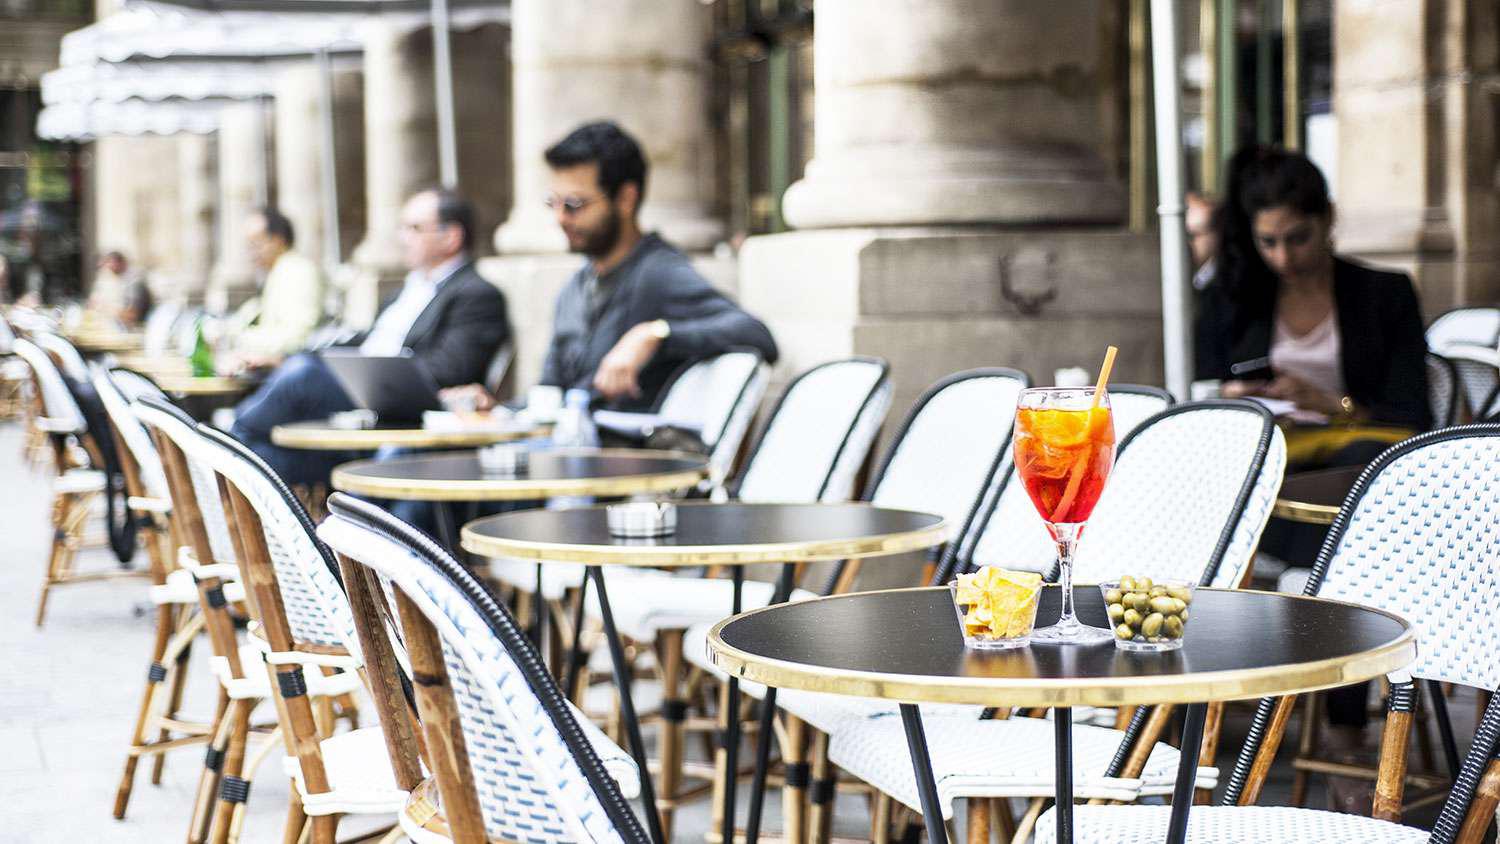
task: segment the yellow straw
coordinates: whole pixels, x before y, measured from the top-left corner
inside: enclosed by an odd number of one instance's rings
[[[1111,345],[1107,347],[1104,360],[1100,370],[1093,399],[1093,407],[1097,407],[1101,396],[1105,391],[1118,350],[1115,346]]]

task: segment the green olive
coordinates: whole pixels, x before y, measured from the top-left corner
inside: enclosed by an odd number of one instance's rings
[[[1159,634],[1163,625],[1164,617],[1161,613],[1152,613],[1143,620],[1141,627],[1141,633],[1148,637],[1153,637]]]
[[[1136,578],[1136,589],[1139,591],[1145,591],[1149,592],[1154,585],[1152,580],[1148,577]]]
[[[1122,591],[1118,589],[1111,589],[1105,592],[1104,598],[1107,604],[1117,604],[1121,603],[1123,595]]]
[[[1122,619],[1125,624],[1132,628],[1138,628],[1142,621],[1143,617],[1141,613],[1135,609],[1131,608],[1124,611]]]
[[[1185,624],[1189,619],[1190,611],[1185,608],[1178,614],[1178,618]]]
[[[1178,639],[1182,637],[1183,633],[1183,623],[1181,619],[1175,616],[1166,618],[1164,625],[1164,629],[1166,636],[1170,639]]]
[[[1107,605],[1107,613],[1112,623],[1119,623],[1123,618],[1125,611],[1124,607],[1119,603],[1111,603]]]
[[[1171,598],[1175,605],[1174,613],[1180,615],[1186,611],[1187,603],[1179,598]]]
[[[1152,597],[1159,597],[1167,595],[1167,588],[1160,585],[1155,585],[1149,591],[1149,595]]]
[[[1182,601],[1186,604],[1191,604],[1192,591],[1187,587],[1173,586],[1168,588],[1167,593],[1172,597]]]
[[[1156,597],[1149,600],[1150,609],[1156,613],[1165,614],[1175,614],[1177,607],[1175,600],[1168,597]]]
[[[1127,597],[1127,604],[1143,614],[1147,613],[1150,609],[1150,599],[1149,595],[1143,592],[1132,592]]]
[[[1136,587],[1136,583],[1134,578],[1128,575],[1121,578],[1118,584],[1119,589],[1126,592],[1133,591]]]
[[[1134,633],[1131,627],[1125,624],[1121,624],[1115,628],[1115,634],[1119,639],[1126,640],[1133,638]]]

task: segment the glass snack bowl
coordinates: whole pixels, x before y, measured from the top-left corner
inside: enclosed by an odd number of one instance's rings
[[[996,570],[986,567],[973,574],[960,575],[959,579],[948,584],[961,634],[966,648],[980,650],[1002,650],[1023,647],[1029,644],[1034,627],[1042,585],[1042,576],[1033,573]]]
[[[1099,584],[1114,635],[1114,644],[1121,650],[1141,652],[1157,652],[1181,649],[1186,629],[1190,616],[1195,584],[1175,581],[1154,581],[1150,578],[1124,576],[1116,580]]]

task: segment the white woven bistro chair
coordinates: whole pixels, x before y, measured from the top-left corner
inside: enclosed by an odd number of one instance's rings
[[[1500,308],[1488,307],[1455,308],[1438,316],[1425,331],[1428,348],[1443,355],[1450,346],[1475,346],[1495,348],[1500,342]]]
[[[1418,657],[1412,665],[1391,675],[1373,818],[1308,809],[1255,807],[1269,762],[1279,749],[1283,729],[1273,726],[1295,703],[1296,695],[1261,701],[1220,805],[1194,809],[1189,822],[1188,839],[1209,842],[1318,841],[1326,843],[1481,841],[1495,813],[1500,762],[1494,759],[1500,734],[1500,695],[1490,700],[1431,833],[1400,824],[1408,745],[1416,699],[1415,682],[1454,683],[1493,692],[1500,683],[1500,618],[1493,610],[1500,601],[1500,499],[1500,424],[1482,424],[1445,429],[1414,437],[1387,450],[1363,472],[1330,529],[1304,594],[1366,605],[1400,615],[1414,625]],[[1075,841],[1111,842],[1161,840],[1170,812],[1166,807],[1078,807],[1074,815]],[[1050,842],[1051,823],[1039,823],[1038,842]]]
[[[1448,427],[1463,422],[1467,402],[1460,387],[1458,370],[1454,362],[1438,353],[1428,351],[1425,356],[1429,403],[1432,415],[1434,429]]]
[[[73,570],[77,553],[84,540],[84,527],[95,503],[106,488],[106,473],[89,465],[102,466],[97,447],[93,444],[85,417],[52,357],[43,348],[28,340],[18,338],[13,345],[13,352],[30,366],[41,410],[33,423],[49,440],[57,474],[52,485],[52,542],[35,620],[37,627],[43,625],[50,590],[57,585],[120,577],[144,577],[148,572],[112,570],[80,573]],[[79,457],[79,453],[88,453],[87,462]]]
[[[415,843],[494,840],[540,842],[649,842],[626,796],[638,782],[633,768],[609,767],[587,725],[567,703],[540,658],[512,617],[468,572],[428,538],[372,505],[336,493],[329,500],[330,515],[318,533],[339,554],[353,589],[368,585],[370,579],[353,576],[364,568],[373,572],[391,595],[413,672],[420,678],[415,697],[430,753],[436,754],[432,779],[415,790],[399,817],[402,829]],[[387,636],[387,626],[361,615],[361,636]]]
[[[1446,347],[1441,352],[1454,366],[1458,376],[1458,381],[1471,419],[1482,420],[1500,413],[1500,352],[1492,347],[1454,344]]]

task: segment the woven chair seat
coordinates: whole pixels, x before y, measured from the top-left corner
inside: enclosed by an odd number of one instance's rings
[[[227,659],[216,656],[210,658],[210,668],[231,699],[249,699],[269,697],[272,693],[271,681],[263,664],[266,656],[263,645],[258,645],[253,642],[240,645],[239,658],[245,676],[237,678],[232,675]],[[307,687],[307,694],[314,697],[350,694],[363,687],[358,674],[352,670],[327,676],[315,668],[307,668],[303,672]]]
[[[1270,841],[1301,841],[1325,844],[1415,844],[1428,841],[1429,832],[1363,816],[1291,807],[1250,806],[1195,806],[1189,815],[1187,840],[1193,844],[1263,844]],[[1156,844],[1165,838],[1172,809],[1168,806],[1075,806],[1074,811],[1074,841],[1107,844]],[[1053,809],[1048,809],[1036,825],[1035,844],[1054,844],[1056,827]]]
[[[1050,720],[1031,718],[988,720],[923,713],[924,726],[944,817],[951,818],[954,799],[973,797],[1051,797],[1054,793],[1054,730]],[[830,734],[829,759],[835,764],[911,808],[920,812],[920,801],[901,719],[893,713],[837,725]],[[1107,777],[1102,775],[1124,738],[1121,731],[1088,725],[1073,726],[1074,791],[1075,797],[1129,800],[1164,786],[1168,794],[1175,779],[1179,754],[1175,748],[1159,743],[1151,753],[1141,779]],[[1199,768],[1198,787],[1211,788],[1217,781],[1217,769]]]
[[[173,604],[196,605],[200,599],[193,572],[185,569],[176,569],[168,574],[164,584],[151,586],[150,591],[150,600],[156,605]],[[236,581],[223,582],[224,597],[231,603],[243,602],[245,598],[243,585]]]
[[[382,729],[376,725],[336,735],[320,741],[320,750],[330,791],[313,794],[307,792],[298,759],[294,756],[282,757],[283,772],[291,779],[302,800],[303,809],[308,815],[397,813],[405,804],[409,794],[397,785],[386,748]]]

